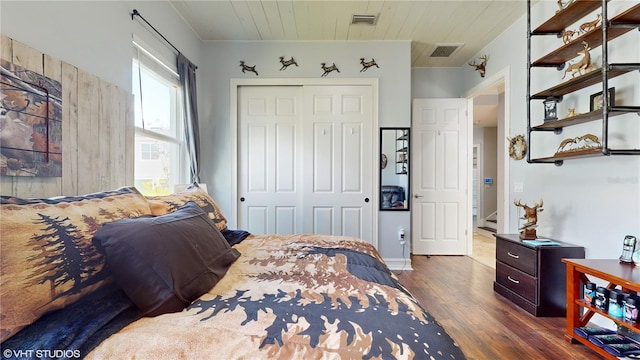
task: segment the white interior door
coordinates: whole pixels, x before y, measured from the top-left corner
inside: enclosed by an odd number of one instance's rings
[[[413,157],[411,174],[412,178],[412,250],[414,254],[428,254],[465,255],[467,251],[467,223],[469,207],[467,186],[468,152],[467,148],[468,124],[466,113],[467,99],[414,99],[413,104],[411,153]]]
[[[372,90],[370,86],[319,86],[304,87],[304,177],[304,228],[305,232],[351,236],[357,237],[373,243],[372,234],[373,174],[373,121]]]
[[[374,243],[373,220],[374,156],[373,88],[367,85],[306,85],[302,86],[241,86],[238,91],[238,227],[256,234],[273,234],[310,233],[354,236]]]
[[[238,108],[239,124],[239,194],[238,219],[240,228],[255,234],[290,234],[302,232],[301,162],[302,158],[301,133],[302,86],[245,86],[239,88],[239,104]]]

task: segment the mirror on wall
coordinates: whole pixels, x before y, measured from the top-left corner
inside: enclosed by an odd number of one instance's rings
[[[381,186],[380,201],[380,210],[409,210],[409,147],[410,132],[409,128],[380,128],[380,182]]]

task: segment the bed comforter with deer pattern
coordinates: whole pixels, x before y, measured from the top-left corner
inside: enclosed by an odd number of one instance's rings
[[[354,238],[316,235],[264,236],[252,235],[234,247],[242,254],[218,284],[183,311],[135,321],[109,337],[88,354],[88,359],[188,359],[464,359],[463,352],[437,321],[412,297],[383,262],[376,250],[370,244]]]

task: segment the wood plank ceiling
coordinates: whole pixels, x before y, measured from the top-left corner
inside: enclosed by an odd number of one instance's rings
[[[526,0],[459,0],[439,1],[421,0],[409,1],[395,0],[387,1],[349,0],[336,1],[320,0],[216,0],[203,1],[188,0],[171,0],[170,2],[203,41],[222,40],[279,41],[350,40],[358,41],[379,40],[412,40],[412,67],[459,67],[467,62],[484,47],[526,13]],[[439,58],[429,57],[438,44],[463,44],[460,48],[449,57]],[[351,24],[353,14],[377,15],[375,25]]]

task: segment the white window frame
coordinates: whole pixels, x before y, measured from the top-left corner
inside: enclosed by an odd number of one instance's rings
[[[162,60],[151,52],[149,47],[142,44],[140,40],[134,39],[132,43],[134,55],[132,61],[133,77],[139,77],[138,71],[143,71],[161,81],[175,87],[175,96],[172,96],[171,105],[172,113],[170,114],[171,128],[176,137],[168,135],[144,127],[144,122],[141,127],[136,120],[134,128],[136,134],[150,139],[173,144],[177,147],[177,158],[171,158],[171,171],[168,181],[170,185],[182,184],[188,178],[187,167],[187,148],[185,143],[183,127],[183,112],[182,89],[179,82],[179,76],[176,70],[177,65],[169,66],[167,61]],[[156,160],[142,160],[141,155],[139,160],[136,156],[136,161],[158,161]],[[138,151],[139,144],[135,143],[136,151]],[[144,92],[141,99],[144,103]],[[147,178],[143,173],[141,178]],[[138,102],[135,102],[135,106],[138,107]],[[139,89],[133,89],[134,92]]]

